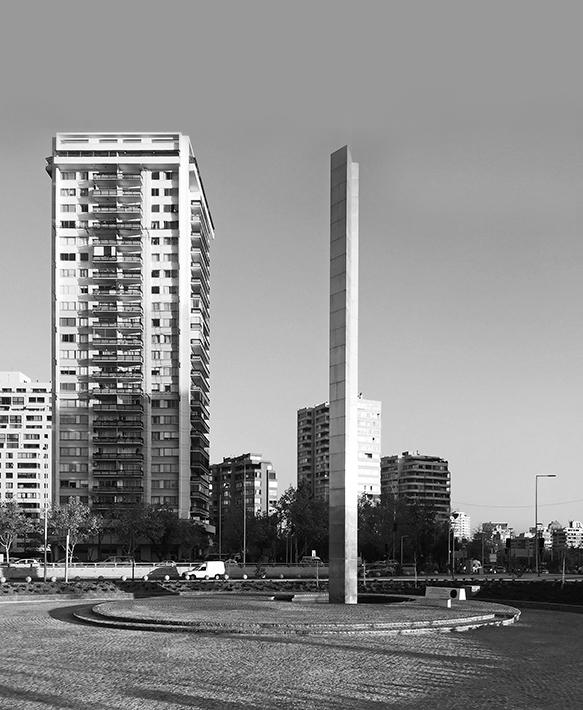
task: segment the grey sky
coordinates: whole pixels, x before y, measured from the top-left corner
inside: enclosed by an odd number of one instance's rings
[[[50,3],[14,3],[4,9],[0,31],[1,89],[0,173],[2,261],[0,268],[0,370],[19,369],[42,380],[49,377],[50,250],[49,181],[43,166],[55,131],[180,130],[191,136],[218,231],[212,254],[212,460],[254,449],[274,461],[284,487],[295,479],[295,411],[327,399],[328,160],[331,151],[349,142],[361,173],[361,265],[360,390],[383,403],[383,454],[413,450],[448,457],[453,473],[453,504],[479,520],[507,520],[521,528],[533,523],[534,474],[555,472],[560,478],[539,484],[540,521],[583,519],[582,452],[582,263],[581,219],[583,94],[581,86],[583,8],[576,2],[213,2],[101,2],[97,5],[55,0]]]

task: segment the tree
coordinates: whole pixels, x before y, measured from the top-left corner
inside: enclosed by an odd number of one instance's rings
[[[329,516],[328,501],[313,499],[309,484],[301,483],[297,489],[290,487],[282,496],[276,506],[280,522],[280,528],[283,535],[290,536],[294,544],[296,560],[302,556],[309,554],[310,550],[315,549],[324,553],[327,558],[329,533],[328,526]]]
[[[4,548],[6,556],[6,562],[10,563],[10,551],[17,537],[25,535],[34,529],[34,524],[32,520],[26,516],[15,500],[9,500],[0,502],[0,543]]]
[[[88,506],[84,504],[77,498],[71,498],[67,504],[54,507],[49,513],[48,528],[54,539],[64,547],[65,553],[66,570],[67,570],[76,545],[98,534],[103,527],[104,521],[100,515],[93,514]]]

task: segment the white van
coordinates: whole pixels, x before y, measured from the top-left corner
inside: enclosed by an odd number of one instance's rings
[[[226,578],[225,567],[225,563],[222,561],[207,561],[197,565],[186,572],[183,576],[187,579],[191,578],[198,579],[209,579],[213,578],[215,579]]]

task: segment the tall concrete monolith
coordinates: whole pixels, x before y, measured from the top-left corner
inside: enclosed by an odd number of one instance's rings
[[[359,187],[358,164],[351,161],[350,147],[346,146],[331,154],[330,256],[330,376],[329,381],[330,433],[329,528],[330,532],[329,553],[329,599],[331,603],[357,604],[357,475],[358,465],[357,442],[358,354],[358,201]]]

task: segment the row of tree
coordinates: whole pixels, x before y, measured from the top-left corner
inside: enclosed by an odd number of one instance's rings
[[[216,533],[212,541],[203,526],[193,521],[180,519],[172,508],[162,505],[138,505],[131,508],[112,509],[103,515],[94,515],[89,507],[74,498],[66,505],[53,507],[48,513],[47,528],[53,559],[64,558],[70,560],[78,544],[87,544],[88,559],[100,560],[103,545],[110,549],[115,540],[124,554],[139,559],[146,546],[150,556],[159,559],[194,559],[211,555],[244,557],[251,562],[283,561],[294,562],[314,551],[323,558],[327,558],[329,533],[328,502],[313,499],[307,486],[301,485],[297,488],[290,487],[280,498],[273,513],[255,514],[235,507],[215,521]],[[419,568],[445,568],[448,558],[448,524],[439,521],[434,508],[413,501],[400,501],[390,498],[375,504],[363,496],[358,505],[358,551],[364,560],[371,561],[389,558],[404,562],[416,562]],[[8,559],[17,537],[29,539],[29,549],[42,549],[44,521],[33,520],[26,516],[14,501],[0,503],[0,542]]]
[[[47,511],[47,539],[51,552],[50,559],[55,560],[63,558],[70,563],[77,546],[83,543],[88,545],[89,559],[100,560],[103,541],[114,541],[120,545],[125,556],[138,557],[143,546],[147,545],[151,554],[161,560],[171,556],[189,559],[202,556],[209,548],[209,539],[205,528],[194,521],[179,518],[173,509],[164,505],[139,505],[126,509],[112,509],[104,514],[94,514],[88,506],[74,498],[67,505],[55,506]],[[38,551],[44,549],[44,521],[31,518],[25,514],[15,501],[0,502],[0,540],[7,562],[18,538],[23,539],[28,548]]]

